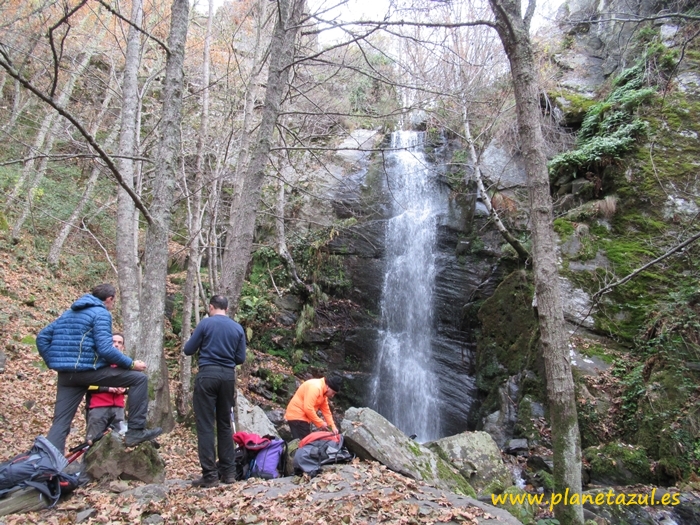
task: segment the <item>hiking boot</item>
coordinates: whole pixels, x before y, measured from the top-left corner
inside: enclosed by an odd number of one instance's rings
[[[126,432],[124,440],[125,446],[130,447],[135,446],[141,443],[153,440],[161,434],[163,430],[159,427],[152,429],[130,429]]]
[[[221,480],[222,483],[227,484],[232,484],[239,480],[237,480],[235,475],[225,475]]]
[[[196,488],[211,488],[219,486],[219,480],[216,478],[201,477],[191,482],[191,485]]]

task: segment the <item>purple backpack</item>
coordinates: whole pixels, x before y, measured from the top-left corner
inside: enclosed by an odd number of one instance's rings
[[[268,479],[277,478],[284,475],[284,468],[286,461],[287,449],[286,442],[281,439],[272,439],[268,446],[260,450],[250,464],[250,476]]]

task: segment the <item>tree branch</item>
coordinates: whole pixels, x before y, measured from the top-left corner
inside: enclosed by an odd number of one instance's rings
[[[3,67],[8,73],[12,77],[28,90],[48,105],[55,109],[58,113],[71,123],[85,139],[105,163],[107,167],[112,173],[118,184],[127,192],[134,202],[136,207],[142,212],[144,217],[149,224],[153,223],[152,217],[148,210],[139,197],[124,181],[116,165],[108,153],[103,150],[96,140],[74,116],[35,86],[29,81],[23,78],[21,74],[15,70],[7,53],[4,46],[0,46],[0,67]]]
[[[625,283],[638,275],[645,270],[663,260],[667,258],[671,255],[681,250],[694,242],[700,238],[700,232],[670,250],[661,256],[649,262],[617,281],[612,283],[596,292],[592,297],[593,298],[599,297],[608,292],[615,287]]]
[[[162,47],[169,56],[170,54],[170,50],[166,44],[140,27],[135,24],[130,20],[126,18],[118,12],[103,0],[96,0],[111,13],[115,16],[133,27],[138,31],[154,41]]]
[[[52,154],[46,154],[42,155],[38,155],[1,162],[0,167],[16,164],[22,164],[26,162],[45,158],[56,161],[61,160],[80,158],[94,159],[101,158],[100,155],[94,154],[64,154],[60,155]],[[126,158],[135,161],[153,163],[152,159],[144,157],[129,156],[123,155],[112,155],[113,158]]]
[[[53,36],[53,32],[61,25],[66,22],[70,17],[87,3],[87,0],[82,0],[79,4],[69,11],[57,22],[49,28],[48,35],[53,57],[54,76],[50,92],[50,98],[53,100],[57,86],[60,60],[63,54],[63,46],[69,30],[71,29],[69,24],[68,29],[61,39],[60,47],[61,51],[60,55],[57,54]]]

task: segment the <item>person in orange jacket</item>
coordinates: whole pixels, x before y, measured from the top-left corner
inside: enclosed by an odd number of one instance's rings
[[[311,433],[310,423],[313,423],[318,430],[329,430],[329,428],[334,432],[338,431],[332,417],[328,402],[339,392],[342,386],[342,379],[336,376],[307,380],[299,387],[286,408],[285,419],[288,423],[294,439],[302,439]],[[318,416],[317,411],[320,410],[325,421]]]

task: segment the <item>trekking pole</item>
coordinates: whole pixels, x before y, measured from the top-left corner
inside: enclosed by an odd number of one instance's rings
[[[73,462],[79,458],[87,452],[87,450],[106,435],[111,432],[111,428],[109,426],[105,431],[97,436],[91,441],[86,441],[70,449],[69,450],[69,454],[66,458],[69,464]]]

